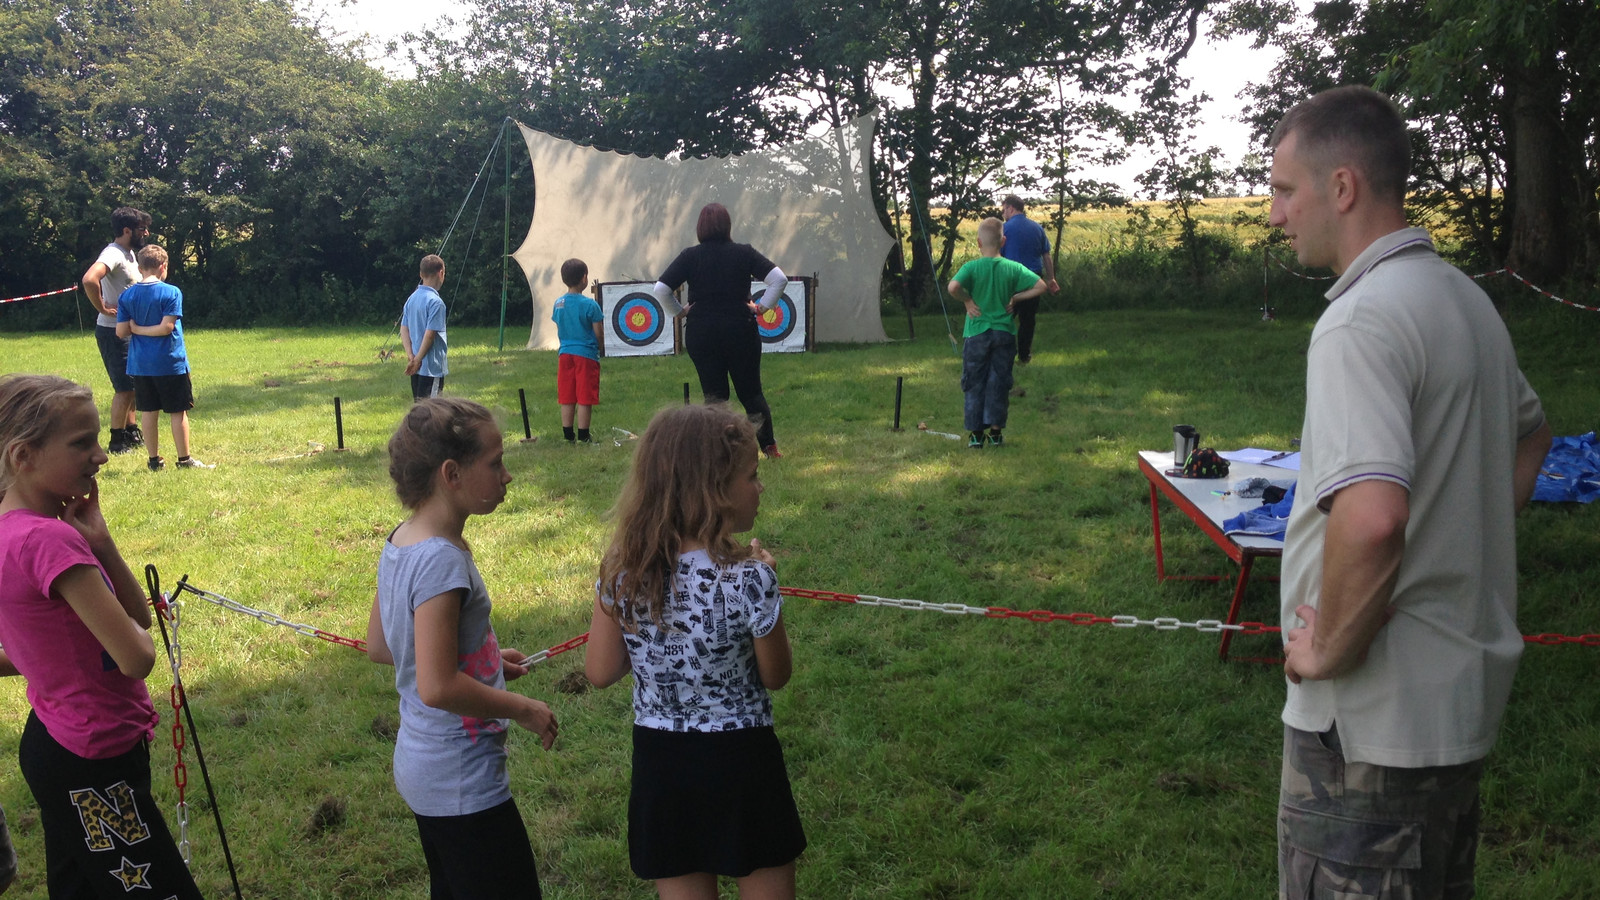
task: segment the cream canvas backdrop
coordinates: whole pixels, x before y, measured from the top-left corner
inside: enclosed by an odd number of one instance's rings
[[[725,205],[731,213],[733,241],[751,244],[791,276],[817,275],[815,340],[838,342],[887,341],[879,315],[880,274],[893,240],[881,224],[871,203],[867,169],[874,118],[869,114],[831,131],[784,147],[727,158],[671,159],[632,156],[578,145],[519,125],[534,171],[534,209],[527,236],[513,255],[528,281],[534,312],[527,349],[557,349],[559,342],[550,316],[552,301],[566,291],[558,273],[563,260],[575,257],[587,262],[591,281],[655,281],[682,249],[696,243],[695,224],[702,205],[715,201]]]

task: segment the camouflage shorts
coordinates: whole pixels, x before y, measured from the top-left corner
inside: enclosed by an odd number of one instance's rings
[[[1480,760],[1460,765],[1409,769],[1345,762],[1336,729],[1319,734],[1286,727],[1278,822],[1279,900],[1464,900],[1474,895],[1473,871],[1478,840]]]

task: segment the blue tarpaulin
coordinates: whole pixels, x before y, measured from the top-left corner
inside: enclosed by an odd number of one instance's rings
[[[1600,447],[1597,447],[1596,433],[1592,431],[1586,434],[1574,437],[1556,437],[1538,475],[1533,500],[1551,502],[1571,502],[1588,503],[1600,496]]]

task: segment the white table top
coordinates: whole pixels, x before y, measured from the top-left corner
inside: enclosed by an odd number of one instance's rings
[[[1166,470],[1174,467],[1172,450],[1156,451],[1139,451],[1139,456],[1154,469],[1166,484],[1170,485],[1188,500],[1220,530],[1223,521],[1262,504],[1261,498],[1241,498],[1235,495],[1217,496],[1212,491],[1230,491],[1234,485],[1248,478],[1261,477],[1276,481],[1294,481],[1298,475],[1296,471],[1260,464],[1231,463],[1229,473],[1225,478],[1211,479],[1198,479],[1167,476]],[[1282,550],[1284,541],[1257,536],[1227,535],[1241,547]]]

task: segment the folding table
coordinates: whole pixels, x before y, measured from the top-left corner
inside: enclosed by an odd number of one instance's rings
[[[1139,451],[1139,468],[1150,484],[1150,502],[1158,583],[1171,580],[1227,581],[1232,575],[1168,575],[1165,570],[1158,496],[1164,495],[1239,567],[1226,624],[1237,624],[1246,585],[1250,581],[1255,559],[1282,557],[1283,542],[1269,538],[1226,534],[1221,530],[1223,521],[1262,504],[1261,499],[1215,495],[1214,491],[1229,491],[1233,485],[1247,478],[1258,477],[1281,481],[1295,479],[1295,471],[1266,465],[1233,463],[1227,476],[1215,479],[1184,478],[1166,475],[1166,470],[1173,467],[1173,452],[1169,451]],[[1223,630],[1218,655],[1226,662],[1234,630]],[[1262,658],[1245,661],[1276,662],[1282,661]],[[1261,579],[1275,582],[1279,578],[1272,576]]]

